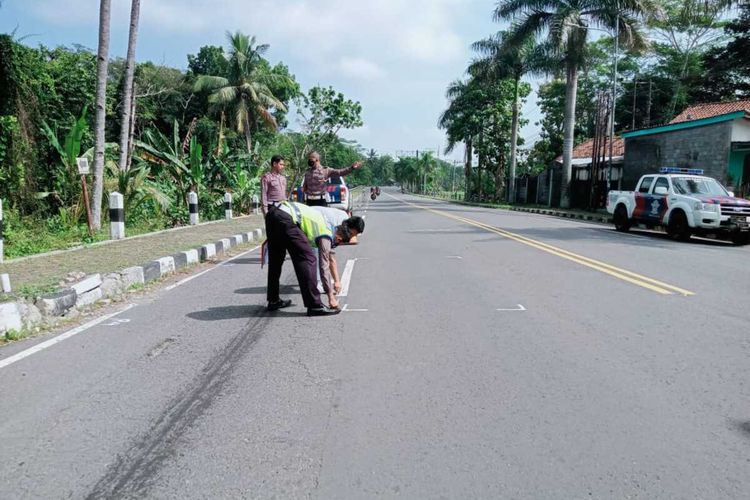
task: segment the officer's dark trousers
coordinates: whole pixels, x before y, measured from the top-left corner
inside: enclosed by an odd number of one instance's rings
[[[292,220],[289,214],[279,208],[272,208],[266,216],[267,240],[267,249],[269,260],[267,292],[267,301],[272,302],[280,301],[280,278],[286,253],[288,251],[294,267],[305,307],[314,308],[322,306],[319,292],[317,288],[317,276],[316,257],[304,233]]]

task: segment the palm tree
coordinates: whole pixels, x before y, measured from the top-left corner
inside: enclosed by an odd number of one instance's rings
[[[563,132],[563,187],[561,195],[561,206],[570,207],[570,183],[571,179],[578,72],[585,62],[587,41],[590,29],[602,28],[619,32],[620,43],[635,48],[645,46],[646,42],[639,21],[656,15],[661,11],[658,0],[501,0],[494,13],[495,20],[514,19],[518,24],[506,41],[508,46],[521,46],[529,36],[539,36],[545,34],[550,47],[556,51],[565,67],[566,79],[566,90]]]
[[[511,79],[514,84],[514,99],[512,113],[510,157],[510,182],[508,188],[508,201],[513,201],[517,160],[517,147],[519,127],[520,101],[519,87],[522,79],[526,74],[536,74],[545,73],[552,68],[552,61],[548,54],[549,49],[545,44],[537,45],[533,37],[529,36],[524,41],[517,45],[510,46],[505,42],[509,38],[510,32],[500,31],[494,36],[475,42],[471,47],[484,56],[472,62],[468,69],[469,73],[477,78],[491,80]]]
[[[465,143],[465,198],[470,198],[474,138],[481,127],[480,120],[476,112],[477,100],[475,94],[476,82],[471,78],[468,82],[457,80],[451,83],[446,90],[446,97],[449,101],[449,106],[441,115],[438,121],[438,126],[446,130],[448,143],[445,149],[446,154],[451,152],[460,141]]]
[[[92,206],[92,224],[94,230],[100,230],[101,224],[104,172],[105,146],[106,89],[108,66],[108,55],[110,32],[110,20],[111,0],[100,0],[99,39],[97,61],[97,79],[95,132],[94,184]]]
[[[138,26],[140,6],[140,0],[132,0],[131,11],[130,29],[125,71],[125,77],[123,87],[123,96],[121,118],[120,145],[119,170],[123,171],[127,170],[128,164],[128,160],[131,149],[130,136],[131,127],[130,122],[136,118],[131,115],[132,102],[134,98],[133,93],[133,83],[135,68],[135,51],[137,43]]]
[[[233,33],[227,32],[227,37],[230,45],[229,54],[229,70],[227,76],[200,76],[195,85],[196,91],[210,91],[209,102],[223,108],[228,107],[232,108],[237,131],[245,136],[248,153],[252,153],[251,129],[259,120],[275,130],[278,126],[272,111],[274,109],[286,111],[284,104],[274,96],[269,86],[284,77],[270,74],[264,70],[262,56],[270,46],[266,44],[256,44],[256,39],[240,32]]]

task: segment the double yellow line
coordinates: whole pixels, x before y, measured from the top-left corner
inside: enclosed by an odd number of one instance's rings
[[[603,262],[587,257],[514,233],[471,219],[454,215],[441,211],[411,203],[404,200],[398,200],[404,203],[466,224],[474,226],[548,253],[579,264],[635,285],[652,291],[662,295],[680,294],[686,296],[696,295],[692,292]]]

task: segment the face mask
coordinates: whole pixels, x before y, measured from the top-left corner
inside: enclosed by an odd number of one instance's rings
[[[311,167],[315,165],[316,164],[315,160],[308,160],[308,165]]]

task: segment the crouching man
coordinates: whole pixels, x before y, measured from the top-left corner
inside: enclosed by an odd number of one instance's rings
[[[320,294],[317,288],[317,264],[313,248],[320,249],[320,265],[326,262],[325,273],[321,268],[321,276],[327,276],[330,271],[330,261],[331,249],[341,243],[350,241],[353,233],[346,224],[335,226],[328,223],[322,214],[303,204],[292,202],[283,202],[274,210],[270,210],[266,218],[267,228],[267,246],[269,270],[267,292],[268,310],[272,311],[291,306],[293,301],[280,299],[280,278],[286,251],[290,255],[308,316],[320,316],[338,314],[339,309],[324,306],[321,301]],[[324,288],[328,291],[329,305],[337,305],[334,291],[329,281],[326,289],[324,280]],[[332,297],[334,304],[329,304]]]

